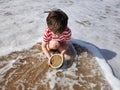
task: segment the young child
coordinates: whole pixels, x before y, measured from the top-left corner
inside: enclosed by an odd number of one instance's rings
[[[49,11],[49,14],[46,19],[47,25],[48,26],[45,30],[43,37],[42,45],[42,49],[44,53],[47,57],[49,60],[51,56],[50,54],[50,50],[58,50],[63,58],[64,58],[65,54],[67,55],[67,51],[71,51],[67,49],[70,45],[71,34],[71,30],[67,27],[68,21],[68,17],[64,12],[59,9],[57,10],[55,10]],[[69,52],[68,54],[70,55]]]

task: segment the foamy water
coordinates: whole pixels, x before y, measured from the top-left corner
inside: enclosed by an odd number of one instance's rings
[[[120,54],[120,49],[119,51],[120,43],[120,26],[119,28],[120,20],[120,4],[119,0],[75,0],[58,0],[54,1],[48,0],[19,0],[21,1],[13,0],[1,0],[0,3],[0,35],[0,56],[2,56],[10,54],[11,52],[18,51],[28,50],[29,49],[38,42],[41,42],[42,35],[44,30],[46,27],[45,18],[46,20],[47,13],[44,13],[44,11],[49,10],[55,8],[59,8],[66,12],[67,13],[69,17],[69,21],[68,26],[71,28],[72,32],[72,38],[76,38],[76,43],[81,45],[88,49],[91,53],[93,53],[95,59],[99,64],[101,68],[101,72],[103,72],[103,74],[113,88],[113,90],[119,90],[120,82],[117,78],[120,78],[120,66],[119,68],[120,62],[119,63]],[[28,63],[27,61],[22,64],[18,62],[25,58],[21,54],[19,58],[13,58],[8,60],[0,59],[0,78],[3,78],[3,74],[8,71],[15,68],[19,67],[21,65],[25,65]],[[45,58],[45,56],[39,53],[39,55],[37,54],[34,56],[39,56]],[[98,50],[104,50],[109,51],[104,53],[103,53]],[[32,65],[34,65],[35,61],[31,61]],[[21,83],[20,84],[19,88],[24,86]],[[10,74],[10,76],[14,75],[15,70],[14,72]],[[95,86],[93,83],[89,85],[91,86]],[[112,70],[114,71],[115,76],[113,75]],[[101,52],[104,56],[104,59],[101,54]],[[109,66],[109,65],[111,65],[112,71]],[[78,40],[82,40],[86,42],[84,42],[80,41]],[[18,63],[15,66],[14,63]],[[39,86],[35,86],[36,89]],[[87,42],[91,42],[89,43],[85,43]],[[93,46],[90,44],[94,44]],[[95,47],[97,46],[98,48]],[[107,59],[107,64],[106,62]],[[92,75],[87,75],[90,76]],[[54,84],[53,87],[55,86]]]
[[[41,50],[41,44],[37,44],[30,49],[30,50],[18,52],[14,52],[8,55],[9,56],[0,57],[1,62],[0,67],[0,89],[5,90],[3,89],[11,90],[9,89],[16,90],[24,90],[28,89],[39,90],[70,90],[89,89],[96,89],[100,90],[103,89],[107,90],[111,90],[111,87],[103,75],[102,76],[101,70],[98,64],[92,55],[83,48],[78,45],[76,45],[77,52],[77,56],[75,61],[73,62],[72,66],[68,68],[65,62],[62,67],[58,69],[54,69],[48,66],[46,57],[44,57],[44,55]]]

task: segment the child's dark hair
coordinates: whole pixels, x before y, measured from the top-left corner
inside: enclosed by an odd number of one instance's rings
[[[57,33],[61,34],[62,33],[64,32],[67,27],[68,20],[68,16],[62,11],[59,9],[58,10],[54,10],[50,11],[48,16],[46,20],[47,22],[48,27],[52,32],[56,34]]]

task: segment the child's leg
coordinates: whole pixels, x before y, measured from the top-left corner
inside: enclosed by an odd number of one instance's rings
[[[67,64],[69,68],[72,64],[74,59],[75,59],[76,55],[76,51],[73,45],[71,44],[73,43],[70,43],[65,53],[64,54],[64,59],[67,63]],[[65,45],[64,44],[59,47],[60,52],[65,49],[64,48]]]
[[[58,49],[60,45],[58,41],[52,40],[51,40],[48,45],[48,50],[57,50]]]

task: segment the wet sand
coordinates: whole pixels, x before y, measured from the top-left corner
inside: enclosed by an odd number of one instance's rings
[[[47,59],[44,55],[41,49],[41,45],[42,44],[38,43],[31,48],[32,49],[21,51],[17,51],[5,56],[0,57],[0,90],[112,90],[109,84],[104,77],[100,67],[99,66],[97,62],[91,54],[84,48],[78,45],[74,44],[74,46],[77,52],[78,58],[78,60],[74,61],[71,67],[62,69],[63,68],[57,69],[53,69],[47,65]]]

